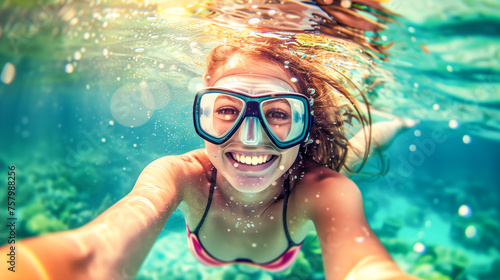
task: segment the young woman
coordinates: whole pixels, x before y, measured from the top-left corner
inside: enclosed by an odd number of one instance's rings
[[[74,230],[25,240],[16,245],[17,265],[15,274],[2,270],[7,279],[121,279],[134,276],[172,212],[178,208],[184,213],[187,225],[188,240],[191,251],[199,261],[209,265],[244,263],[272,271],[281,271],[293,263],[308,232],[315,229],[320,240],[326,279],[416,279],[401,272],[366,222],[360,190],[352,181],[339,173],[346,161],[349,142],[343,134],[344,122],[338,102],[341,97],[350,101],[356,109],[357,103],[339,83],[325,73],[312,68],[312,63],[282,45],[267,40],[263,42],[219,46],[210,53],[204,78],[207,87],[198,92],[192,109],[196,131],[206,142],[206,147],[180,156],[167,156],[154,161],[144,169],[130,193],[87,225]],[[357,152],[367,149],[358,138]],[[0,251],[3,256],[9,251],[7,245]]]

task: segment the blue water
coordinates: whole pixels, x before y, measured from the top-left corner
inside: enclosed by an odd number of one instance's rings
[[[62,7],[48,5],[36,7],[5,7],[0,12],[0,70],[10,62],[16,69],[12,81],[0,82],[0,167],[6,179],[7,166],[15,165],[18,174],[16,195],[19,239],[78,227],[91,220],[130,191],[141,170],[151,161],[161,156],[180,154],[204,146],[194,132],[191,119],[192,98],[200,82],[204,54],[215,45],[211,37],[197,32],[204,25],[162,15],[155,15],[154,9],[131,7],[144,12],[131,19],[105,17],[104,9],[99,10],[101,18],[85,12],[76,23],[69,18],[51,23],[43,18]],[[369,222],[400,266],[407,271],[427,279],[500,279],[500,202],[500,175],[498,171],[500,152],[500,62],[498,0],[478,1],[416,1],[398,0],[386,5],[403,16],[398,23],[390,24],[383,35],[394,42],[389,61],[378,64],[393,75],[370,101],[379,110],[420,120],[419,124],[402,133],[384,154],[391,164],[385,177],[357,179],[365,200],[365,208]],[[283,274],[273,275],[245,267],[208,268],[197,264],[187,249],[184,221],[180,212],[175,212],[139,272],[138,279],[220,279],[221,275],[257,278],[322,279],[321,269],[316,260],[305,253],[306,266]],[[114,106],[113,98],[132,99],[140,89],[147,88],[155,101],[146,117],[134,107],[128,108],[136,115],[120,115],[121,107]],[[0,244],[7,243],[7,232],[1,230]],[[0,191],[0,199],[5,206],[7,191]],[[124,7],[119,1],[110,1],[109,6]],[[8,213],[1,209],[0,219],[5,221]],[[76,2],[72,7],[76,12],[82,7]],[[91,23],[92,29],[82,23],[86,20]],[[137,85],[146,79],[148,84]]]

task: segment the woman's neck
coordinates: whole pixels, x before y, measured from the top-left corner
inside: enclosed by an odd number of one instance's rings
[[[249,212],[260,213],[259,209],[265,209],[268,207],[282,196],[284,192],[284,183],[287,173],[279,178],[269,186],[260,192],[254,193],[241,192],[236,189],[219,173],[217,176],[217,186],[220,194],[226,201],[229,206],[234,209],[241,209],[241,211]]]

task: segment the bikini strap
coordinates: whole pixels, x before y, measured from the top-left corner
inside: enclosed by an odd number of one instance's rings
[[[214,167],[213,166],[212,173],[210,184],[210,188],[208,200],[205,210],[205,211],[200,221],[194,231],[192,231],[193,234],[198,235],[198,232],[204,222],[205,219],[208,213],[212,200],[216,182],[217,171],[218,170]]]
[[[287,223],[287,208],[288,200],[290,193],[290,181],[289,176],[287,176],[284,182],[285,195],[283,203],[283,213],[282,215],[284,231],[290,247],[296,245],[297,245],[292,239],[289,233]]]

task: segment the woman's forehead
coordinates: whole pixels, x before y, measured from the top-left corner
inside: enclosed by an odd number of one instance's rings
[[[289,70],[285,68],[285,65],[282,66],[262,59],[258,57],[245,57],[238,56],[237,58],[233,57],[226,63],[214,71],[214,73],[206,73],[211,77],[207,77],[207,86],[212,86],[221,79],[227,76],[240,75],[246,74],[253,75],[258,75],[274,77],[283,81],[292,88],[292,91],[297,91],[298,85],[295,85],[295,80]]]
[[[294,92],[294,88],[289,84],[281,79],[274,77],[265,75],[255,74],[237,74],[220,78],[213,86],[233,89],[249,93],[250,94],[257,94],[266,93],[271,91],[280,92]]]

